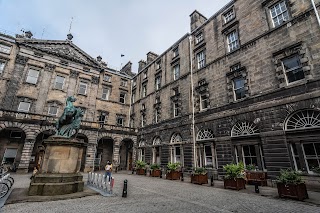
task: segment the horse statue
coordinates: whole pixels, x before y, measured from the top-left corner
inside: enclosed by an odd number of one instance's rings
[[[56,127],[57,131],[55,135],[62,136],[69,138],[78,133],[83,115],[83,111],[78,107],[74,107],[73,104],[76,100],[73,96],[69,96],[66,101],[66,106],[63,113],[59,119],[56,123]]]

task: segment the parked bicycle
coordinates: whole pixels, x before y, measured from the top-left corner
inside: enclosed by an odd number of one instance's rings
[[[1,166],[0,169],[0,198],[2,198],[8,193],[10,189],[13,185],[14,183],[14,179],[10,176],[10,172],[9,174],[8,171],[5,167]]]

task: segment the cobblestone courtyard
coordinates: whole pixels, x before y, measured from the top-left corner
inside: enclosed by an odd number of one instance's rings
[[[301,202],[288,200],[269,198],[258,195],[239,192],[231,190],[227,190],[205,186],[193,185],[188,182],[174,181],[135,175],[121,174],[113,174],[116,181],[114,191],[117,197],[90,196],[82,198],[56,201],[19,203],[6,205],[2,208],[2,212],[14,213],[21,212],[27,213],[30,212],[34,213],[73,212],[135,212],[206,212],[210,213],[217,212],[257,212],[292,212],[315,213],[320,212],[320,207]],[[28,187],[30,175],[15,175],[15,188],[24,188]],[[121,197],[124,178],[128,180],[128,198]]]

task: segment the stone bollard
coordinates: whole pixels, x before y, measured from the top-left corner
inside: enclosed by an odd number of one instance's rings
[[[162,169],[160,169],[160,178],[162,178]]]
[[[128,180],[125,179],[124,182],[123,190],[122,197],[127,197],[127,186]]]

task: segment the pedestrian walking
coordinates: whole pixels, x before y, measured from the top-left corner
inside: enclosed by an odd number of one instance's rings
[[[112,173],[112,165],[110,161],[108,161],[106,166],[105,167],[106,172],[105,173],[105,183],[107,178],[108,176],[108,183],[110,184]]]

